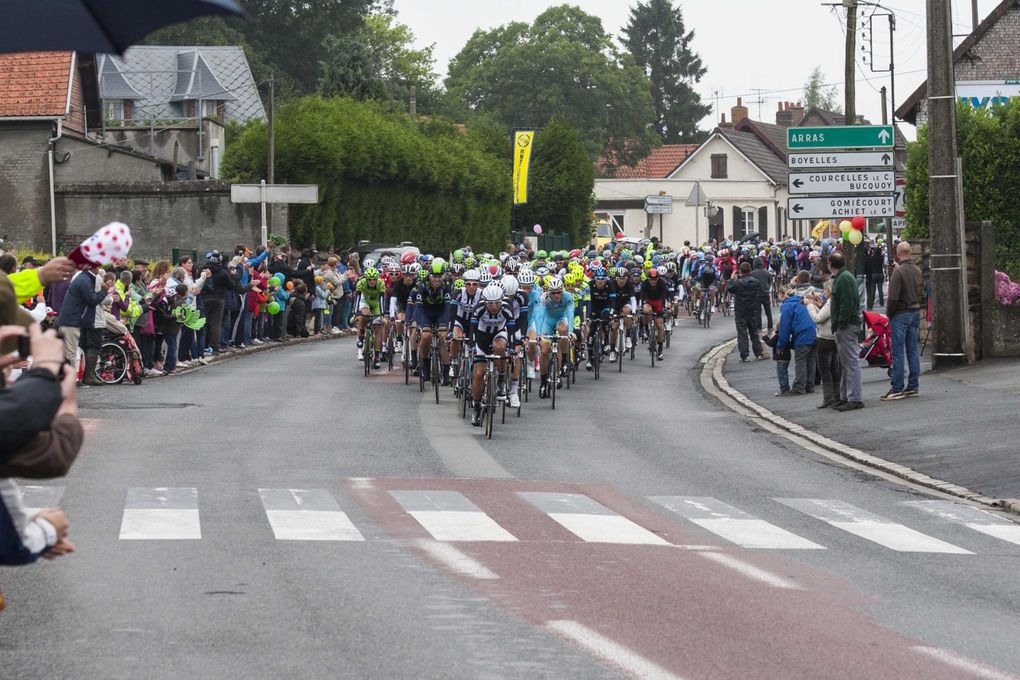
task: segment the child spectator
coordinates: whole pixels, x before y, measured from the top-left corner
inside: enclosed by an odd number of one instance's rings
[[[329,291],[326,287],[325,281],[323,276],[315,276],[315,282],[316,284],[311,307],[312,307],[314,319],[314,334],[318,335],[322,333],[324,328],[324,316],[328,308]]]

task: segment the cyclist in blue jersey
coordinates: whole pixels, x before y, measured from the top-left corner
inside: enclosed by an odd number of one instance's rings
[[[574,301],[572,295],[564,294],[563,281],[559,276],[552,276],[546,282],[545,291],[539,303],[533,310],[533,316],[530,322],[529,335],[533,340],[540,336],[558,333],[560,337],[558,348],[560,359],[560,366],[565,366],[569,347],[569,334],[574,316]],[[540,361],[541,375],[540,398],[549,398],[549,356],[551,349],[551,340],[542,337],[540,345],[541,356]],[[560,384],[559,376],[556,376],[558,388]]]

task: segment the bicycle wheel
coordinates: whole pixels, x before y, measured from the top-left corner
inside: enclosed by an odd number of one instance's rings
[[[372,356],[374,351],[374,333],[369,329],[365,334],[365,339],[363,351],[364,375],[368,377],[371,371]]]
[[[637,332],[637,327],[632,326],[628,334],[631,339],[630,360],[633,361],[636,355],[636,348],[638,343]]]
[[[549,387],[552,409],[555,410],[556,404],[556,387],[558,380],[558,351],[551,349]]]
[[[598,328],[594,340],[592,349],[594,356],[590,358],[593,364],[594,378],[596,381],[599,379],[602,356],[601,328]]]
[[[96,378],[106,384],[118,384],[124,380],[128,365],[128,357],[123,348],[117,342],[107,342],[102,345],[99,354],[94,371]]]
[[[440,404],[440,390],[441,380],[440,373],[442,369],[438,353],[438,347],[434,347],[430,358],[431,360],[431,367],[430,376],[434,391],[436,404]]]
[[[409,385],[411,371],[410,367],[409,344],[409,339],[405,334],[402,353],[402,361],[404,368],[405,385]]]
[[[655,367],[656,349],[656,341],[654,338],[650,338],[648,343],[651,362],[651,367],[653,368]]]
[[[487,372],[486,388],[485,413],[483,414],[485,419],[485,434],[487,439],[492,439],[495,406],[496,386],[496,377],[494,369],[490,366]]]
[[[624,330],[621,326],[617,331],[617,338],[616,345],[617,353],[618,373],[622,373],[624,353]]]
[[[394,367],[395,344],[392,331],[388,335],[386,347],[387,353],[387,357],[388,371],[392,371]]]

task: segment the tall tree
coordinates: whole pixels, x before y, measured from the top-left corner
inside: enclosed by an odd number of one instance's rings
[[[450,98],[459,103],[463,114],[491,113],[508,128],[521,126],[542,127],[558,115],[577,130],[590,161],[605,153],[627,164],[645,156],[653,145],[661,141],[652,125],[655,119],[649,79],[634,63],[632,57],[617,50],[598,18],[568,4],[546,9],[531,25],[515,22],[486,31],[476,31],[461,51],[451,60],[445,85]]]
[[[655,126],[665,143],[688,143],[700,141],[699,121],[711,111],[711,106],[703,104],[694,86],[706,74],[706,69],[692,46],[694,31],[686,31],[681,9],[674,6],[672,0],[649,0],[632,7],[628,24],[623,30],[624,38],[621,42],[633,57],[636,65],[644,70],[650,80],[656,118]]]
[[[322,73],[318,89],[323,96],[336,96],[362,100],[384,98],[387,94],[386,85],[381,75],[382,67],[365,35],[359,31],[340,36],[329,36],[324,40],[325,56],[320,65]]]
[[[834,85],[827,85],[825,76],[820,66],[816,66],[812,72],[804,88],[803,95],[804,104],[807,109],[817,108],[842,114],[843,110],[839,102],[839,89]]]

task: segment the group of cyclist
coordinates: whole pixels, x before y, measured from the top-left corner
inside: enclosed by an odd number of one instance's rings
[[[654,360],[662,361],[669,331],[683,304],[699,315],[712,313],[727,282],[735,276],[738,261],[757,258],[766,268],[776,268],[775,256],[779,255],[777,274],[788,266],[780,247],[739,246],[728,242],[716,249],[711,246],[656,249],[652,243],[642,253],[615,243],[603,250],[519,251],[512,246],[497,254],[475,253],[468,247],[457,249],[447,258],[408,252],[400,257],[383,255],[377,263],[368,259],[357,285],[356,316],[358,359],[378,369],[390,352],[405,355],[402,343],[409,342],[408,368],[424,382],[432,381],[432,365],[437,365],[443,386],[458,378],[461,352],[470,351],[472,424],[480,425],[486,363],[493,360],[500,377],[500,396],[513,408],[520,408],[519,380],[540,376],[539,398],[549,398],[552,382],[559,388],[571,364],[591,371],[604,358],[612,364],[638,340],[647,341]],[[365,347],[366,330],[371,325],[372,346]],[[521,356],[506,369],[508,355]],[[439,362],[432,361],[432,351],[438,351]]]

